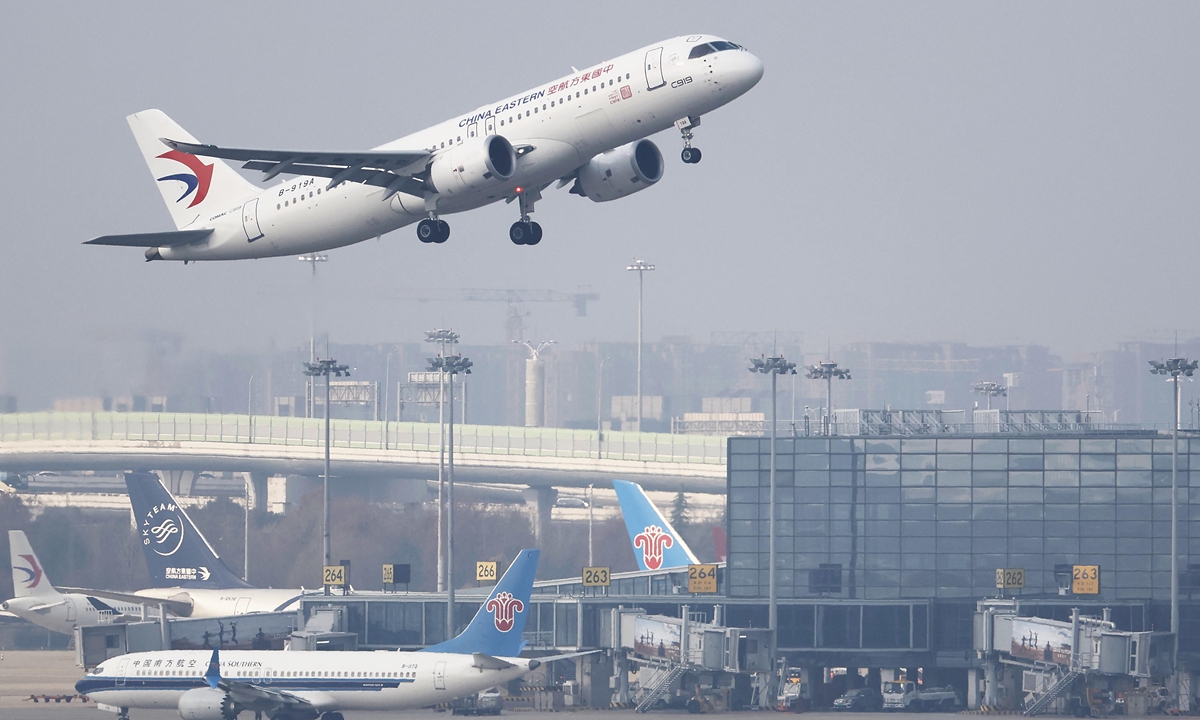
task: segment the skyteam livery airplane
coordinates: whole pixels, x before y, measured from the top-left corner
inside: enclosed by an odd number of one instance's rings
[[[142,617],[146,602],[106,602],[89,593],[64,593],[53,587],[23,531],[8,532],[13,573],[14,598],[0,604],[0,609],[55,632],[71,634],[77,625],[93,625],[114,620],[121,616],[136,619]]]
[[[764,73],[761,61],[739,45],[708,35],[692,35],[659,42],[453,118],[435,126],[365,152],[278,151],[220,147],[200,143],[159,110],[146,110],[126,118],[176,225],[176,231],[97,237],[88,243],[146,248],[146,260],[225,260],[294,255],[350,245],[416,222],[420,241],[439,244],[449,239],[450,227],[441,217],[501,201],[516,202],[520,217],[510,228],[510,240],[517,245],[537,245],[543,230],[529,218],[543,193],[553,182],[595,202],[613,201],[650,187],[662,177],[664,165],[660,150],[646,137],[675,125],[683,137],[682,161],[696,164],[702,153],[690,144],[701,117],[752,89]],[[280,175],[297,176],[264,190],[246,181],[222,160],[241,162],[243,168],[262,171],[267,182]]]
[[[658,508],[649,499],[640,485],[629,481],[612,480],[638,565],[641,571],[686,567],[700,562],[686,543]]]
[[[223,561],[196,527],[184,509],[161,483],[156,473],[128,471],[125,476],[138,533],[142,541],[147,565],[154,587],[131,592],[76,588],[69,589],[125,603],[146,602],[164,606],[170,614],[195,618],[217,617],[258,612],[276,612],[293,609],[306,591],[302,589],[257,588],[239,578]]]
[[[429,706],[513,680],[541,665],[541,660],[517,658],[524,645],[522,638],[539,551],[522,550],[468,626],[458,637],[418,652],[361,652],[225,651],[161,651],[129,654],[109,659],[76,684],[76,691],[96,701],[101,709],[118,712],[125,719],[130,709],[176,708],[184,720],[228,720],[242,711],[260,712],[275,720],[342,720],[342,710],[401,710]]]

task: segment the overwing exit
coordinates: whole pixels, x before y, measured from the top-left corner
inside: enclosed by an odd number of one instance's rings
[[[756,85],[764,73],[761,61],[739,45],[705,34],[664,40],[488,105],[365,152],[283,151],[219,146],[201,143],[159,110],[145,110],[126,118],[175,224],[176,231],[101,236],[87,243],[145,248],[146,260],[228,260],[304,254],[349,245],[413,224],[422,243],[444,243],[451,231],[445,217],[500,201],[514,203],[519,217],[509,228],[509,238],[516,245],[537,245],[543,230],[530,216],[551,184],[596,202],[608,202],[640,192],[661,180],[665,168],[661,151],[647,136],[674,127],[681,133],[683,163],[698,163],[702,153],[691,143],[702,116],[732,101]],[[292,176],[263,190],[247,181],[224,161],[241,162],[242,168],[263,172],[263,181]]]

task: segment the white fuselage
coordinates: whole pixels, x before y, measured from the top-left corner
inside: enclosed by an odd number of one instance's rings
[[[361,652],[225,651],[220,654],[221,678],[231,683],[254,685],[300,697],[312,703],[318,711],[345,710],[397,710],[429,706],[513,680],[531,670],[531,659],[502,658],[514,667],[502,670],[474,668],[472,655],[422,652]],[[76,689],[98,703],[122,708],[176,708],[185,691],[207,687],[204,676],[211,654],[211,650],[138,652],[109,659],[76,684]]]
[[[698,41],[719,40],[712,36],[697,35],[664,41],[589,67],[376,148],[387,151],[429,151],[436,156],[468,141],[494,134],[503,136],[519,150],[516,171],[509,180],[495,180],[476,190],[447,193],[433,189],[424,198],[398,192],[384,202],[384,188],[348,181],[328,190],[328,178],[298,177],[276,184],[248,202],[196,220],[181,230],[213,228],[213,234],[203,242],[158,249],[162,260],[218,260],[294,255],[344,246],[378,236],[430,216],[431,209],[439,215],[459,213],[515,196],[517,188],[539,188],[573,173],[594,156],[669,128],[679,119],[704,115],[742,95],[762,77],[762,62],[746,50],[718,52],[689,60],[687,51]]]
[[[170,588],[152,588],[136,591],[137,595],[153,598],[191,601],[192,611],[185,616],[192,618],[204,618],[230,616],[250,613],[279,612],[296,609],[300,597],[314,592],[297,589],[274,589],[268,588],[200,589]]]
[[[112,610],[105,610],[96,606],[87,595],[76,593],[63,593],[59,594],[17,597],[2,603],[3,610],[52,631],[70,635],[76,626],[107,623],[119,616],[138,618],[145,612],[146,617],[157,617],[157,610],[151,606],[105,600],[99,601]]]

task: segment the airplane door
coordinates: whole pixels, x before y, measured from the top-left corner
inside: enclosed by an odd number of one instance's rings
[[[485,134],[490,135],[495,134],[496,125],[496,121],[494,116],[490,116],[485,119]]]
[[[467,132],[467,138],[476,138],[478,131],[478,122],[474,122],[468,125]]]
[[[237,599],[234,611],[235,615],[247,614],[252,599],[248,597],[241,597]]]
[[[123,687],[125,683],[126,670],[128,661],[126,658],[122,658],[117,662],[116,675],[116,685],[119,687]]]
[[[645,61],[646,69],[646,78],[648,90],[652,90],[665,85],[665,81],[662,70],[662,61],[663,47],[658,47],[647,52]]]
[[[243,226],[248,242],[252,242],[263,237],[263,233],[258,222],[257,213],[258,198],[254,198],[243,205]]]
[[[435,664],[434,674],[435,686],[435,690],[446,690],[445,679],[446,661],[440,661]]]
[[[76,618],[76,606],[74,598],[67,597],[64,601],[66,612],[66,622],[74,622]]]

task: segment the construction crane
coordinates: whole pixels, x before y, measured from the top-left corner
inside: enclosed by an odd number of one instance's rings
[[[409,292],[390,296],[391,299],[421,302],[506,302],[509,308],[506,324],[506,341],[511,342],[519,342],[525,339],[525,326],[524,319],[530,313],[522,311],[520,304],[535,302],[569,302],[574,305],[576,316],[585,317],[588,303],[599,300],[599,294],[587,292],[567,293],[551,290],[487,289],[415,289]]]

